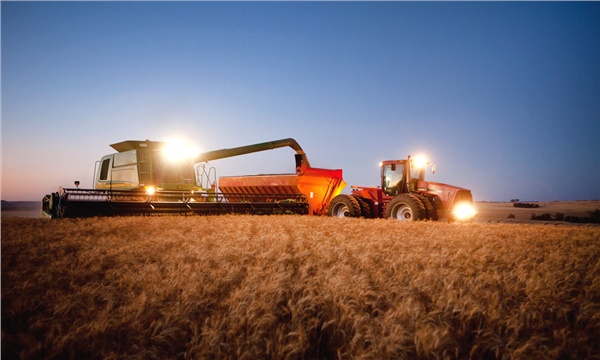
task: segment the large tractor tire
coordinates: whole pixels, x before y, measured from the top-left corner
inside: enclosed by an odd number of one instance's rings
[[[416,195],[423,204],[426,210],[426,218],[429,220],[437,221],[438,220],[438,216],[437,211],[433,202],[431,199],[424,195]]]
[[[359,204],[360,208],[361,217],[367,218],[371,218],[372,216],[372,209],[370,204],[370,200],[364,198],[360,196],[352,195],[352,197],[356,199]]]
[[[356,198],[350,195],[340,194],[334,198],[330,203],[328,210],[328,215],[332,217],[344,218],[349,217],[361,217],[361,210],[360,205]]]
[[[418,221],[427,219],[427,213],[425,207],[421,201],[416,195],[410,194],[400,194],[392,199],[386,207],[386,218],[394,220],[405,221]]]

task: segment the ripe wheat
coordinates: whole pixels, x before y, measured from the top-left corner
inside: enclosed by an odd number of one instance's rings
[[[237,359],[366,358],[590,358],[600,353],[600,228],[502,224],[403,223],[381,220],[341,219],[300,216],[221,216],[213,217],[135,217],[49,221],[34,219],[2,218],[2,355],[11,358],[233,358]]]

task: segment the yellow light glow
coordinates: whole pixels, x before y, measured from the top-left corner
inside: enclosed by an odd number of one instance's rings
[[[186,145],[182,142],[176,141],[169,141],[162,150],[164,155],[169,161],[176,162],[186,160],[193,160],[195,156],[199,154],[199,149]]]
[[[413,168],[419,169],[423,168],[429,164],[429,163],[426,157],[422,155],[419,155],[412,158]]]
[[[153,186],[147,186],[145,187],[146,191],[146,194],[150,196],[154,195],[156,191],[156,188]]]
[[[477,213],[475,209],[472,204],[468,203],[458,203],[454,208],[452,212],[454,216],[455,219],[461,221],[467,221],[473,219]]]

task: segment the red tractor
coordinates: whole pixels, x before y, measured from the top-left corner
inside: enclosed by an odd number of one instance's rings
[[[444,218],[450,220],[469,221],[473,219],[476,214],[473,204],[471,191],[460,187],[433,182],[425,181],[425,170],[429,165],[434,173],[435,165],[409,157],[405,160],[389,160],[381,162],[381,187],[373,187],[352,186],[352,195],[341,194],[332,199],[329,205],[328,216],[343,217],[385,218],[404,221],[437,220]]]

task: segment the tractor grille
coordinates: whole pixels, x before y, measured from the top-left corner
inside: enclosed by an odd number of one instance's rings
[[[473,203],[472,195],[470,191],[468,190],[459,190],[456,195],[454,203]]]

